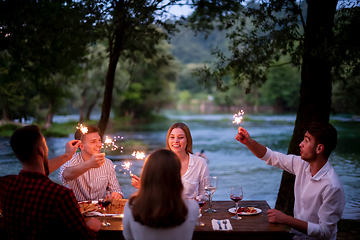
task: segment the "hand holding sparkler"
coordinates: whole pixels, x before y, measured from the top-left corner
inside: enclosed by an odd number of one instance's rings
[[[129,175],[132,177],[131,183],[133,187],[137,188],[138,190],[140,187],[140,178],[137,176],[133,174]]]
[[[244,128],[240,127],[239,126],[237,136],[236,134],[235,139],[246,146],[255,156],[259,158],[263,158],[267,151],[266,147],[264,145],[260,144],[251,138],[248,132]]]

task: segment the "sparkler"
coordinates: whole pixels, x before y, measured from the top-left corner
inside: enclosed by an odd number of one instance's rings
[[[83,124],[78,123],[79,126],[77,127],[76,128],[80,130],[82,133],[82,134],[86,134],[88,132],[88,128],[87,127],[82,125]]]
[[[145,153],[143,152],[135,151],[132,153],[132,157],[133,155],[136,159],[141,160],[139,159],[144,159],[145,155]]]
[[[130,168],[130,166],[133,164],[130,162],[126,162],[120,166],[122,166],[122,169],[118,170],[120,171],[125,170],[129,172],[130,176],[132,175]],[[123,173],[126,174],[126,172]]]
[[[104,151],[106,154],[106,149],[111,149],[111,151],[114,151],[118,149],[119,147],[115,144],[116,140],[116,138],[121,139],[123,139],[123,137],[117,136],[119,137],[115,137],[112,139],[107,136],[106,137],[102,146],[103,149],[104,147]],[[120,151],[122,154],[123,150],[122,152],[123,147],[120,147],[121,150]]]
[[[242,109],[238,114],[234,114],[233,117],[234,121],[231,122],[233,123],[240,124],[243,118],[244,112]]]

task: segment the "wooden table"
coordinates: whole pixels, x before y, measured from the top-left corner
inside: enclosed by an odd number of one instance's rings
[[[241,201],[239,205],[244,206],[257,205],[255,206],[263,211],[257,215],[247,216],[242,216],[242,220],[234,220],[230,218],[234,215],[227,210],[234,204],[232,201],[213,201],[213,208],[217,210],[217,213],[206,213],[203,211],[201,221],[205,223],[205,226],[201,227],[195,227],[193,238],[195,240],[209,240],[214,239],[218,240],[229,239],[249,239],[253,240],[260,239],[292,239],[293,234],[289,233],[290,228],[282,224],[273,224],[268,222],[267,211],[270,208],[266,201]],[[108,217],[107,219],[112,225],[107,227],[102,227],[99,233],[101,239],[111,240],[112,239],[124,239],[122,233],[123,227],[121,218],[116,218]],[[229,219],[234,230],[224,231],[213,231],[211,223],[212,219]],[[4,232],[4,223],[2,218],[0,218],[0,233]],[[209,204],[207,203],[203,209],[204,210],[208,208]],[[96,217],[101,221],[102,221],[102,217]]]
[[[201,221],[205,223],[205,226],[201,227],[195,227],[193,236],[193,240],[210,240],[214,239],[218,240],[229,239],[248,239],[255,240],[272,239],[276,240],[281,239],[292,239],[293,234],[289,233],[290,228],[282,224],[273,224],[268,222],[267,211],[270,207],[266,201],[261,200],[259,201],[241,201],[239,205],[242,206],[248,206],[257,205],[255,206],[263,211],[257,215],[243,216],[241,220],[234,220],[230,218],[235,215],[227,211],[235,203],[231,201],[213,201],[213,208],[217,210],[217,213],[206,213],[202,211]],[[124,239],[122,235],[122,220],[117,218],[108,218],[108,220],[111,224],[111,226],[103,227],[99,233],[102,239]],[[229,219],[234,230],[224,231],[213,231],[211,223],[211,219]],[[209,203],[204,206],[203,210],[207,209],[209,207]],[[99,220],[103,220],[99,216]]]
[[[217,210],[217,213],[206,213],[203,211],[209,207],[208,203],[203,208],[201,221],[205,223],[205,227],[195,227],[193,238],[197,240],[204,239],[215,239],[219,240],[226,239],[250,239],[254,240],[259,239],[292,239],[293,234],[289,234],[290,228],[282,224],[273,224],[268,222],[267,211],[270,207],[266,201],[243,201],[239,202],[239,206],[250,206],[254,205],[263,211],[259,214],[247,216],[241,216],[242,220],[234,220],[230,218],[235,215],[227,211],[235,204],[231,201],[213,201],[213,208]],[[233,229],[228,231],[213,231],[211,221],[212,219],[216,219],[220,220],[225,219],[229,219]]]

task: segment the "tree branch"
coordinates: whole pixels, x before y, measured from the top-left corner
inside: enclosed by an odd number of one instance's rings
[[[285,62],[285,63],[274,65],[269,66],[270,68],[273,67],[278,67],[289,64],[292,64],[292,62]]]

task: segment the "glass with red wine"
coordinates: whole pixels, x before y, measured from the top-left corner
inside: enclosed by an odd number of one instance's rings
[[[103,227],[112,225],[110,223],[106,221],[106,208],[111,204],[111,200],[110,198],[106,198],[104,199],[100,199],[99,198],[98,203],[103,211],[104,211],[104,218],[102,224]]]
[[[233,219],[237,220],[242,219],[238,214],[238,207],[239,209],[238,202],[241,201],[243,198],[243,192],[242,187],[238,186],[234,187],[232,187],[231,190],[230,195],[230,199],[234,201],[236,203],[235,216],[231,217]]]
[[[197,221],[196,226],[203,226],[206,224],[202,222],[201,221],[200,219],[202,215],[201,212],[202,207],[206,204],[206,198],[205,200],[203,196],[196,196],[195,199],[197,202],[199,206],[199,215]]]

